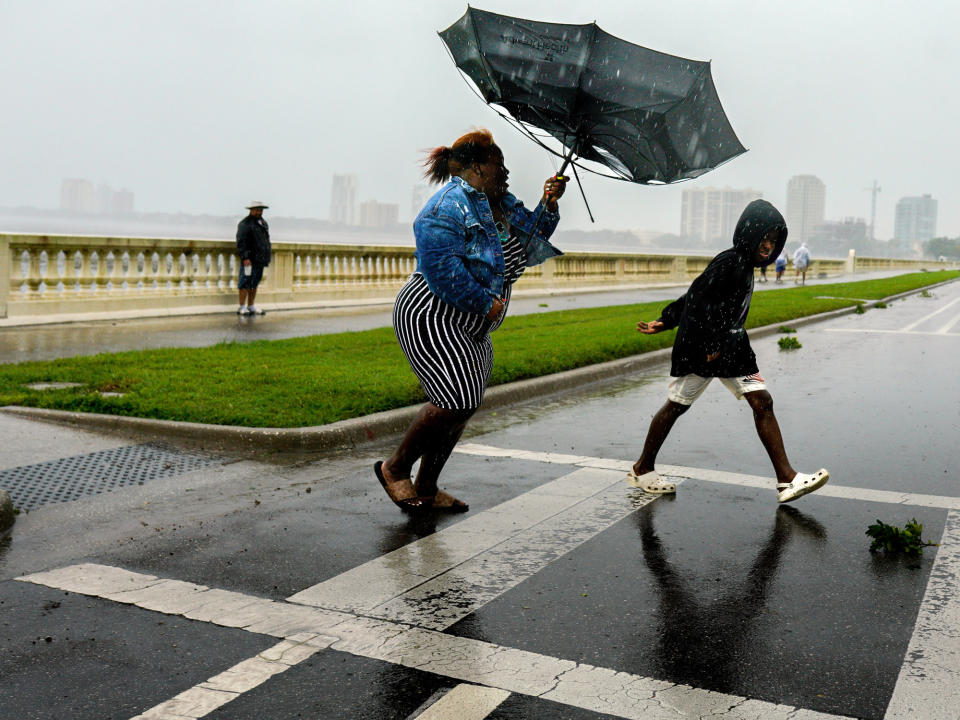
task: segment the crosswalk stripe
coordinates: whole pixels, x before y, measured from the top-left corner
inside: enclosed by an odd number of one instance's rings
[[[927,720],[949,720],[957,717],[960,706],[960,643],[957,638],[960,625],[960,597],[957,593],[956,580],[960,575],[960,513],[954,512],[949,513],[911,639],[884,720],[913,720],[921,717]]]
[[[817,491],[817,497],[827,497],[939,508],[950,510],[960,510],[960,497],[945,496],[877,490],[840,485],[830,482]],[[659,464],[658,471],[663,475],[681,479],[688,479],[759,488],[772,492],[776,482],[775,478],[723,471],[664,464]],[[454,451],[466,454],[502,457],[518,457],[522,454],[525,459],[534,459],[533,454],[525,451],[473,443],[466,443],[457,447]],[[596,458],[582,458],[573,463],[585,467],[628,469],[633,465],[630,461]]]
[[[475,684],[536,697],[625,719],[722,717],[732,720],[839,720],[838,716],[726,694],[526,651],[403,624],[267,600],[268,607],[260,607],[242,624],[237,623],[234,609],[226,610],[222,616],[213,611],[209,622],[282,637],[318,650],[327,648],[387,662]],[[175,581],[96,564],[83,564],[22,576],[18,580],[107,599],[132,598],[124,593]],[[206,682],[176,697],[186,697],[193,715],[177,716],[169,710],[159,711],[148,720],[199,718],[240,695],[208,685],[209,692],[199,692]],[[132,604],[142,607],[143,598]]]
[[[483,720],[505,700],[509,697],[510,693],[499,689],[476,685],[466,684],[459,684],[453,688],[435,703],[411,720],[449,720],[453,718],[460,720]]]

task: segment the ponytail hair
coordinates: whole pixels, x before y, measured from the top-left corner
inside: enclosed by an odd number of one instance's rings
[[[499,150],[493,140],[492,133],[485,129],[477,129],[466,134],[457,139],[451,147],[442,146],[426,151],[427,155],[423,163],[424,169],[424,178],[436,184],[445,182],[453,175],[457,174],[474,163],[484,163],[488,161],[495,150]]]

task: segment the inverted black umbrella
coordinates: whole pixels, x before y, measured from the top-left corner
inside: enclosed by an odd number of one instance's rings
[[[577,25],[540,22],[496,14],[469,7],[459,20],[439,34],[459,69],[471,79],[486,102],[504,108],[519,129],[554,154],[565,158],[560,173],[577,157],[599,163],[611,171],[612,175],[581,166],[585,170],[642,184],[667,183],[697,177],[745,151],[725,116],[711,76],[710,64],[657,52],[616,38],[594,24]],[[544,144],[534,129],[545,131],[568,149],[563,155]]]

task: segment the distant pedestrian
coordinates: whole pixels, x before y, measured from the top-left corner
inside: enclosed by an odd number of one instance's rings
[[[266,313],[255,305],[256,292],[265,267],[269,266],[271,257],[271,246],[268,223],[262,218],[263,212],[269,206],[256,201],[247,206],[249,213],[238,225],[236,239],[237,253],[241,262],[238,281],[239,303],[237,315],[262,315]]]
[[[759,268],[759,272],[760,276],[759,280],[761,283],[765,283],[768,281],[767,274],[767,266],[765,265]]]
[[[775,282],[780,284],[782,281],[782,277],[786,269],[788,260],[785,251],[782,251],[777,257],[775,264],[776,277]]]
[[[801,284],[805,284],[805,276],[810,265],[811,259],[810,253],[804,241],[794,253],[793,260],[796,272],[795,280],[795,284],[802,278]]]
[[[559,221],[557,200],[563,195],[566,179],[554,176],[546,180],[538,206],[530,211],[509,190],[503,154],[487,130],[477,130],[460,137],[451,147],[437,147],[425,160],[426,175],[432,182],[444,184],[422,209],[414,222],[417,269],[397,295],[393,318],[397,339],[428,399],[412,422],[397,449],[385,460],[374,465],[375,474],[390,499],[405,512],[464,512],[468,504],[437,488],[439,476],[468,421],[480,405],[492,371],[493,351],[490,334],[502,324],[510,302],[512,286],[526,270],[562,253],[548,241]],[[410,476],[416,460],[421,460],[415,483]]]
[[[749,203],[739,220],[733,238],[734,246],[716,256],[683,296],[666,307],[657,321],[637,323],[637,330],[647,335],[678,327],[672,354],[671,381],[667,403],[653,417],[640,457],[627,477],[628,483],[647,492],[660,494],[677,492],[675,484],[663,480],[655,470],[656,457],[674,423],[702,393],[713,378],[718,378],[738,399],[745,398],[752,409],[757,432],[774,466],[779,502],[788,502],[817,489],[827,482],[830,473],[823,469],[811,474],[795,472],[787,457],[778,423],[773,411],[773,401],[760,374],[745,328],[753,290],[755,268],[767,264],[782,251],[787,235],[787,227],[779,211],[764,199]],[[731,440],[730,447],[737,448],[739,441]]]

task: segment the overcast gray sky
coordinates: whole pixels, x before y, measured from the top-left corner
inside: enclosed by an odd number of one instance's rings
[[[62,178],[80,177],[135,191],[137,210],[240,215],[247,199],[265,199],[277,215],[327,218],[332,173],[358,173],[361,198],[400,203],[401,220],[409,218],[412,186],[418,181],[420,149],[450,142],[473,125],[488,126],[506,152],[514,193],[530,202],[553,167],[549,156],[514,131],[468,90],[435,32],[456,21],[467,7],[462,0],[237,1],[207,0],[0,0],[0,62],[5,70],[0,128],[0,206],[29,205],[56,209]],[[753,187],[783,209],[787,179],[803,172],[817,175],[827,184],[827,218],[870,217],[870,184],[875,177],[883,188],[878,200],[877,238],[892,237],[895,202],[902,196],[930,193],[939,201],[938,234],[960,236],[960,184],[955,136],[960,119],[956,72],[960,67],[960,4],[953,2],[869,0],[722,1],[674,0],[670,2],[493,0],[478,3],[482,9],[555,22],[596,22],[607,31],[655,50],[711,61],[717,89],[732,125],[749,152],[686,186]],[[585,185],[599,228],[679,231],[681,185],[653,188],[588,176]],[[563,228],[591,226],[574,187],[562,203]]]

